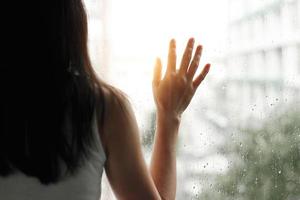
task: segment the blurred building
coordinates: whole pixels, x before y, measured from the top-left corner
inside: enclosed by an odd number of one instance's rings
[[[299,97],[300,81],[300,0],[229,0],[228,49],[228,54],[225,56],[224,61],[226,68],[226,75],[218,87],[223,89],[218,94],[218,99],[222,99],[222,103],[215,109],[221,111],[222,116],[228,116],[233,126],[254,126],[258,124],[266,118],[274,108],[294,100]]]
[[[228,28],[226,33],[228,43],[226,53],[217,59],[225,70],[225,74],[217,80],[212,80],[211,85],[215,88],[210,100],[205,102],[207,108],[203,107],[203,98],[200,105],[204,108],[191,114],[191,118],[198,124],[187,123],[189,127],[185,127],[183,132],[200,133],[189,137],[184,143],[189,144],[179,152],[181,152],[182,167],[178,185],[182,187],[178,197],[188,199],[197,198],[197,194],[201,193],[201,188],[210,185],[215,174],[224,173],[229,165],[217,148],[219,144],[233,138],[229,136],[238,130],[236,128],[257,127],[266,119],[271,117],[275,108],[279,109],[288,103],[300,100],[300,0],[228,0]],[[204,133],[198,130],[206,129]]]

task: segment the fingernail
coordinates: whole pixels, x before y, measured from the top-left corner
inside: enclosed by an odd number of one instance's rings
[[[176,46],[176,42],[175,39],[171,39],[170,44],[173,48],[174,47]]]
[[[194,38],[190,38],[189,43],[191,45],[193,45],[195,41]]]
[[[210,69],[211,64],[207,64],[206,67],[206,73],[208,73]]]

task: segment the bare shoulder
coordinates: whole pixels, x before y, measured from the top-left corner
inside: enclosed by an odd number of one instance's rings
[[[105,98],[104,104],[103,125],[103,133],[101,137],[103,141],[103,147],[104,145],[108,155],[110,147],[117,145],[113,143],[117,141],[123,142],[133,136],[129,134],[134,134],[138,133],[138,128],[134,113],[130,102],[126,94],[119,89],[111,86],[107,86],[102,88],[104,98]]]
[[[127,120],[134,116],[133,112],[132,107],[127,96],[124,92],[117,88],[112,86],[105,86],[107,87],[103,87],[103,92],[105,100],[104,110],[105,116],[104,114],[105,119],[107,119],[105,123],[109,125],[111,121],[120,122],[124,120]]]

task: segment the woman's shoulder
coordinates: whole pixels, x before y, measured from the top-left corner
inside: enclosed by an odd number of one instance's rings
[[[104,117],[108,117],[107,114],[116,118],[114,119],[118,119],[121,117],[125,117],[122,115],[126,115],[131,109],[131,105],[127,95],[120,89],[111,85],[105,84],[107,85],[102,86],[101,88],[103,96],[104,102],[104,110],[106,115],[104,115]]]
[[[103,115],[102,133],[103,133],[101,137],[105,147],[109,141],[114,140],[120,138],[126,137],[127,134],[130,134],[137,129],[137,124],[135,116],[130,102],[127,95],[119,89],[110,85],[106,85],[101,88],[104,100],[103,111]]]

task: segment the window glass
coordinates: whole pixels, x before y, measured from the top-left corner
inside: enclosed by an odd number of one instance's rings
[[[145,156],[148,163],[152,148],[155,122],[155,110],[151,88],[152,72],[155,59],[158,55],[166,64],[168,41],[174,37],[177,41],[179,59],[188,38],[192,36],[200,43],[204,45],[203,63],[210,62],[212,66],[211,71],[194,98],[184,115],[180,130],[178,148],[178,176],[177,199],[235,199],[280,200],[284,199],[295,200],[300,198],[300,110],[299,106],[300,84],[300,0],[130,0],[85,0],[89,18],[89,48],[94,67],[101,77],[120,88],[128,94],[135,110],[139,125]],[[102,199],[114,199],[107,182],[103,186]]]

